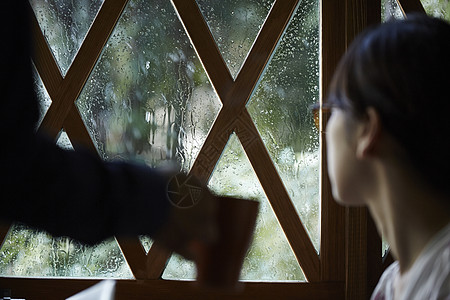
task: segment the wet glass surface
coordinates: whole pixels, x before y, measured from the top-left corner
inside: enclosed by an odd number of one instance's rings
[[[63,76],[65,75],[77,53],[91,25],[103,3],[103,0],[78,0],[74,1],[58,0],[29,0],[44,35],[46,38]]]
[[[381,13],[382,13],[381,17],[383,22],[385,22],[391,19],[404,19],[404,16],[398,4],[397,0],[382,0],[381,3]]]
[[[169,1],[147,1],[137,0],[129,2],[89,79],[76,103],[101,155],[105,159],[130,159],[140,161],[152,166],[158,166],[168,161],[175,162],[185,171],[189,171],[221,106],[220,102],[214,91],[182,25]]]
[[[233,196],[260,201],[260,209],[255,230],[253,242],[246,257],[245,257],[240,279],[245,280],[280,281],[305,281],[305,278],[282,229],[269,203],[237,136],[233,134],[228,142],[220,159],[216,166],[209,183],[209,188],[217,194]],[[194,279],[196,273],[194,264],[177,256],[172,257],[163,275],[164,279]]]
[[[272,0],[231,0],[213,1],[197,0],[197,3],[206,21],[224,60],[226,63],[232,76],[236,77],[261,27],[265,20],[274,1]]]
[[[107,240],[94,247],[85,246],[74,240],[66,237],[54,238],[44,232],[33,229],[21,224],[16,224],[12,226],[6,238],[0,251],[0,276],[39,277],[88,277],[111,278],[134,278],[115,240],[113,239]]]
[[[318,253],[320,245],[320,170],[319,135],[313,121],[311,106],[319,101],[319,2],[315,0],[301,2],[269,64],[267,69],[248,104],[247,108],[256,126],[292,200],[302,221],[306,228]]]
[[[421,2],[424,7],[424,8],[428,15],[444,19],[450,22],[450,1],[446,0],[421,0]]]

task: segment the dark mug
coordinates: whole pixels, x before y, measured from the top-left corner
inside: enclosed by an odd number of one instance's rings
[[[232,292],[237,292],[240,288],[239,279],[243,262],[253,239],[253,234],[259,209],[259,202],[231,197],[225,196],[217,196],[217,225],[218,237],[215,243],[208,245],[205,244],[197,246],[198,254],[196,261],[197,269],[197,285],[202,288]]]

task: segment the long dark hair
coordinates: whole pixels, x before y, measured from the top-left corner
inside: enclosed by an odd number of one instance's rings
[[[450,25],[444,21],[423,15],[410,15],[407,19],[391,21],[368,30],[359,36],[349,48],[338,67],[331,84],[327,104],[342,109],[355,118],[364,118],[366,110],[370,106],[378,111],[384,129],[394,137],[405,151],[410,161],[424,176],[427,180],[438,188],[450,194],[450,185],[447,181],[450,168],[449,150],[447,144],[450,127],[449,113],[450,109]]]

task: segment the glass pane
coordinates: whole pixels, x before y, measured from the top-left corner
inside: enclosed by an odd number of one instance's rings
[[[148,236],[139,236],[139,238],[146,253],[149,251],[153,243],[153,240]]]
[[[34,87],[38,102],[39,108],[39,117],[38,121],[36,125],[36,129],[39,127],[46,113],[52,102],[50,97],[36,69],[33,66]]]
[[[6,238],[0,251],[0,276],[51,277],[89,277],[112,278],[134,278],[117,244],[114,239],[103,242],[94,247],[88,247],[68,238],[52,238],[49,234],[29,228],[20,224],[15,224],[10,230]]]
[[[170,259],[163,273],[162,278],[169,280],[194,280],[196,277],[196,270],[195,263],[191,261],[185,259],[181,256],[177,254],[173,254]]]
[[[315,0],[302,1],[283,37],[265,73],[249,103],[247,108],[255,123],[289,194],[303,222],[317,251],[319,251],[320,239],[320,189],[319,185],[320,171],[319,136],[314,124],[310,107],[319,100],[319,1]]]
[[[104,159],[135,159],[146,163],[151,166],[156,166],[168,160],[177,162],[183,170],[189,171],[221,106],[220,102],[208,80],[207,76],[170,2],[165,0],[154,1],[132,0],[128,4],[88,81],[76,103],[100,153]]]
[[[57,0],[29,0],[32,6],[42,31],[64,76],[69,68],[103,2],[103,0],[79,0],[75,1]]]
[[[253,242],[245,259],[240,279],[245,280],[272,281],[305,281],[304,275],[292,251],[285,235],[275,216],[249,161],[236,135],[233,133],[214,171],[209,183],[209,188],[217,194],[222,195],[238,196],[243,198],[259,200],[260,204],[260,210],[256,226]],[[163,279],[194,279],[196,275],[195,265],[179,256],[173,255],[163,275]]]
[[[274,1],[275,0],[229,0],[215,1],[197,0],[198,5],[207,23],[219,49],[233,77],[235,78],[253,43]]]
[[[241,275],[242,280],[284,281],[289,280],[304,281],[305,278],[284,233],[279,224],[277,219],[246,155],[238,138],[233,133],[214,171],[209,183],[209,187],[216,193],[222,195],[239,196],[245,198],[258,200],[260,203],[260,210],[255,231],[254,240],[245,259]]]
[[[63,130],[60,134],[60,135],[57,141],[57,145],[61,148],[67,150],[74,150],[74,149],[70,140],[66,132]]]
[[[450,1],[448,0],[421,0],[421,2],[427,14],[437,17],[445,19],[450,22]]]
[[[404,16],[398,4],[397,0],[382,0],[381,5],[382,19],[383,23],[393,18],[398,19],[404,19]]]
[[[22,225],[14,225],[10,231],[0,251],[0,276],[26,276],[38,277],[53,276],[76,277],[93,277],[134,278],[115,240],[106,241],[94,247],[88,247],[68,238],[53,238],[46,233],[34,230]],[[37,71],[33,68],[35,90],[39,104],[40,116],[37,126],[39,126],[51,103],[50,98]],[[72,144],[65,131],[62,131],[57,141],[58,146],[67,150],[73,150]]]

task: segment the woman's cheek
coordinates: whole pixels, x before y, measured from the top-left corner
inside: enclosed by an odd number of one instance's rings
[[[359,205],[358,188],[358,177],[362,174],[358,174],[358,163],[356,159],[354,150],[351,144],[351,140],[346,123],[345,115],[341,111],[333,113],[328,123],[326,134],[327,150],[327,167],[333,195],[334,199],[338,202],[345,205]]]

